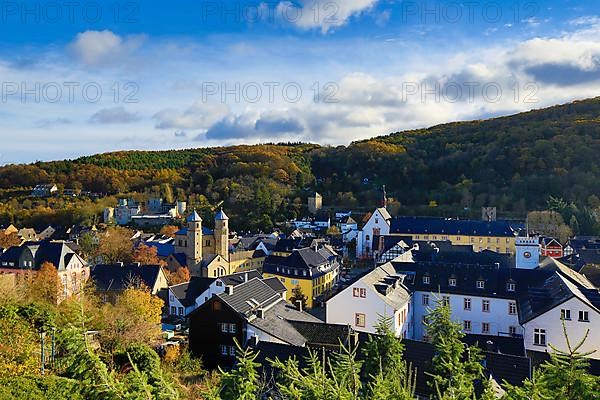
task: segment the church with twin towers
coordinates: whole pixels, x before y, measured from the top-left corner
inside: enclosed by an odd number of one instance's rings
[[[203,220],[195,210],[187,219],[187,226],[175,233],[175,251],[168,263],[187,267],[192,276],[207,277],[216,277],[228,275],[234,272],[230,263],[229,242],[229,218],[222,209],[216,213],[214,223],[214,230],[203,226]]]

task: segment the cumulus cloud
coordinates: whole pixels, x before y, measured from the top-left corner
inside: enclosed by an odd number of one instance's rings
[[[140,48],[145,40],[145,35],[131,35],[124,37],[117,35],[109,30],[98,31],[88,30],[77,35],[73,42],[68,46],[72,53],[82,62],[87,65],[108,64]]]
[[[119,107],[101,109],[90,117],[89,122],[96,124],[125,124],[137,122],[142,119],[140,117],[137,113],[128,112],[123,106]]]
[[[304,132],[305,128],[303,124],[297,117],[293,116],[287,111],[269,111],[262,114],[254,111],[250,111],[239,115],[229,115],[219,121],[209,128],[205,135],[199,135],[197,139],[219,139],[223,140],[234,139],[265,138],[270,139],[274,138],[287,137],[300,134]]]
[[[224,104],[211,104],[198,101],[183,111],[178,110],[174,108],[164,109],[156,113],[153,117],[156,121],[155,128],[160,129],[197,130],[205,130],[224,117],[229,113],[229,108]]]
[[[277,13],[284,22],[297,26],[301,29],[319,29],[324,33],[346,24],[351,17],[359,15],[372,9],[379,0],[339,0],[319,2],[315,2],[312,0],[301,0],[294,2],[285,0],[277,4]]]

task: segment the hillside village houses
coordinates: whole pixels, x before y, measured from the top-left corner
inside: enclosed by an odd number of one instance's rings
[[[24,242],[19,246],[10,247],[0,254],[0,275],[13,275],[15,285],[22,279],[27,279],[31,274],[35,275],[40,269],[44,263],[50,263],[57,269],[59,284],[57,291],[57,301],[60,302],[80,292],[90,276],[90,269],[85,260],[74,251],[64,242],[52,242],[48,241],[36,242]]]

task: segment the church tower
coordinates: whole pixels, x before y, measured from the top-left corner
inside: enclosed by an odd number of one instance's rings
[[[229,234],[228,223],[229,219],[222,209],[215,215],[215,227],[214,231],[215,245],[215,250],[216,254],[220,256],[227,261],[229,261]]]
[[[525,269],[534,269],[538,267],[540,260],[540,252],[539,239],[536,235],[532,237],[528,236],[524,237],[520,236],[516,237],[515,248],[516,248],[515,259],[516,268]]]
[[[202,253],[203,236],[202,231],[202,220],[198,213],[195,211],[188,217],[187,224],[187,240],[186,255],[188,267],[193,276],[195,271],[200,271],[200,265],[202,261],[203,254]]]

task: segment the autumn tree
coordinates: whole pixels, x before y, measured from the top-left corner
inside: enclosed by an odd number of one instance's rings
[[[180,267],[175,271],[168,274],[169,282],[171,285],[175,285],[187,282],[189,282],[191,278],[190,270],[186,267]],[[167,272],[169,271],[164,271]]]
[[[35,301],[52,304],[57,304],[59,296],[60,287],[59,284],[60,282],[58,272],[55,266],[49,262],[45,262],[40,266],[40,270],[31,274],[31,279],[26,280],[23,284],[26,298]]]
[[[18,314],[15,306],[4,306],[0,310],[0,377],[11,376],[16,376],[28,374],[34,374],[38,371],[39,365],[39,361],[35,350],[39,350],[38,335],[31,324],[24,318]]]
[[[556,238],[564,243],[572,234],[571,228],[565,223],[561,214],[555,211],[533,211],[527,214],[527,223],[530,230],[544,235]]]
[[[175,233],[179,231],[180,229],[179,227],[171,225],[166,225],[162,227],[159,234],[173,238],[175,237]]]
[[[145,245],[144,243],[140,243],[135,249],[133,253],[133,261],[141,264],[142,265],[161,265],[166,264],[158,258],[158,251],[156,247],[152,246]]]
[[[0,248],[4,248],[4,249],[15,246],[19,246],[21,244],[21,240],[16,233],[11,233],[7,235],[4,230],[0,230]]]
[[[102,340],[106,349],[112,351],[116,350],[133,343],[137,343],[155,344],[160,336],[161,330],[160,326],[163,303],[161,299],[151,294],[149,290],[133,288],[129,288],[119,295],[114,305],[108,303],[104,307],[104,319],[106,326],[102,333]]]
[[[133,233],[131,230],[121,227],[110,227],[106,231],[100,238],[100,242],[97,251],[97,255],[101,257],[104,263],[110,264],[119,262],[128,263],[132,262],[133,258],[133,244],[131,240]]]

